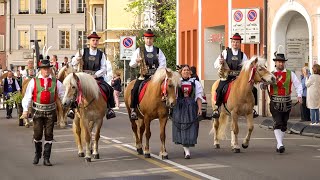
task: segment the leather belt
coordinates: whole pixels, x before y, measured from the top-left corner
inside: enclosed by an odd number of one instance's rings
[[[34,102],[33,103],[33,109],[35,109],[37,111],[52,111],[56,109],[56,104],[55,102],[50,104],[42,104]]]

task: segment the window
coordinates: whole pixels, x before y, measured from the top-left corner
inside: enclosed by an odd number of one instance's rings
[[[19,14],[29,14],[29,0],[18,0],[20,1],[19,4],[20,5],[19,8]]]
[[[4,51],[4,35],[0,35],[0,51]]]
[[[46,12],[46,0],[36,0],[36,8],[35,6],[36,12],[34,13],[39,14],[45,14]]]
[[[81,44],[80,44],[82,48],[83,46],[83,48],[87,47],[87,38],[84,31],[78,31],[77,42],[77,47],[79,47],[79,38],[81,38]]]
[[[60,13],[70,13],[70,0],[61,0],[60,7]]]
[[[85,0],[78,0],[77,13],[84,13],[84,9],[86,5],[85,4]]]
[[[36,30],[35,32],[36,38],[37,40],[41,40],[39,43],[40,50],[41,48],[42,50],[45,44],[46,46],[46,31],[44,30]]]
[[[60,49],[70,49],[70,31],[60,30],[59,36],[60,38],[59,37],[60,41]]]
[[[96,32],[97,31],[103,31],[103,12],[102,7],[98,7],[94,9],[95,11],[94,15],[95,19]]]
[[[0,16],[3,15],[5,15],[4,3],[0,3]]]
[[[29,32],[28,30],[20,30],[18,31],[19,45],[18,49],[21,50],[26,49],[30,49],[30,45]]]

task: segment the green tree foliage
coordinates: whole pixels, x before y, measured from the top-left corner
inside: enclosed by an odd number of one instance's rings
[[[176,4],[175,0],[135,0],[127,5],[126,10],[133,13],[137,17],[141,17],[141,16],[145,10],[152,6],[155,11],[155,18],[156,26],[151,28],[156,35],[155,46],[159,47],[164,53],[166,57],[167,61],[167,67],[172,68],[170,69],[175,69],[176,59]],[[137,47],[142,46],[143,44],[143,32],[148,28],[140,28],[134,27],[139,31],[137,39]]]

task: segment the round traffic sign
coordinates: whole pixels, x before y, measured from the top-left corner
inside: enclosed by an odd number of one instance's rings
[[[122,44],[123,42],[124,47],[128,48],[132,47],[134,41],[129,37],[125,38],[124,37]]]
[[[251,10],[247,13],[247,17],[249,21],[255,21],[257,17],[257,12],[255,10]]]
[[[233,17],[236,22],[240,22],[243,18],[243,15],[241,11],[239,10],[235,11],[235,12]]]

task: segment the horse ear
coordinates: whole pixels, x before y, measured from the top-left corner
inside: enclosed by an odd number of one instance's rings
[[[67,70],[69,68],[69,64],[67,62],[66,66]]]
[[[73,72],[73,76],[76,81],[78,82],[79,81],[79,77]]]
[[[254,61],[251,63],[254,65],[256,65],[258,61],[258,57],[255,57]]]

